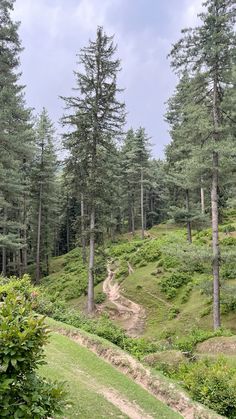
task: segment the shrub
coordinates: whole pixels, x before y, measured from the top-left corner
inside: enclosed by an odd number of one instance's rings
[[[164,351],[158,352],[150,354],[151,355],[146,355],[143,359],[148,365],[158,370],[162,370],[165,373],[172,374],[177,371],[178,371],[179,366],[184,362],[186,362],[186,358],[182,352],[177,350],[166,350]]]
[[[166,294],[167,298],[171,299],[175,297],[177,294],[179,288],[188,283],[191,279],[191,278],[188,274],[181,272],[174,272],[169,275],[170,276],[162,277],[164,278],[160,281],[161,291]]]
[[[120,261],[118,270],[116,272],[116,278],[118,279],[122,279],[128,276],[129,275],[129,271],[127,261],[123,260],[121,261]]]
[[[236,264],[234,263],[227,263],[223,265],[221,269],[221,273],[222,279],[226,280],[231,279],[236,279]]]
[[[13,292],[19,293],[25,297],[26,299],[30,299],[31,296],[35,289],[32,285],[30,281],[30,277],[28,275],[24,275],[23,278],[20,279],[14,276],[7,278],[0,277],[0,300],[4,297]]]
[[[124,346],[121,348],[126,350],[134,356],[140,359],[144,356],[160,350],[162,350],[162,345],[159,343],[147,341],[146,339],[141,338],[135,339],[126,337],[123,342]]]
[[[236,238],[234,237],[227,237],[221,240],[221,245],[226,246],[236,246]]]
[[[130,254],[136,251],[139,247],[143,245],[143,241],[139,240],[141,241],[133,241],[124,243],[114,246],[111,247],[108,252],[111,257],[118,258],[121,256],[125,259],[129,259]]]
[[[236,370],[228,366],[226,360],[219,358],[216,361],[207,359],[192,363],[182,365],[179,369],[178,376],[184,386],[195,400],[204,404],[220,414],[230,418],[236,418],[236,377],[235,379]]]
[[[161,254],[159,241],[156,238],[155,240],[151,240],[143,241],[143,245],[133,254],[130,260],[134,265],[145,266],[147,263],[156,261],[160,258]]]
[[[193,288],[193,282],[192,284],[191,282],[187,284],[184,290],[184,292],[181,298],[181,303],[186,303],[189,299],[190,294]]]
[[[193,329],[189,332],[188,336],[180,338],[176,338],[174,344],[173,343],[174,348],[181,350],[185,352],[193,352],[197,344],[206,340],[213,337],[222,336],[230,336],[233,334],[229,331],[221,329],[217,329],[216,331],[208,331],[196,328],[194,329]]]
[[[168,320],[171,320],[176,318],[180,312],[180,309],[177,307],[174,306],[172,307],[168,310]]]
[[[98,292],[95,298],[95,304],[99,304],[103,303],[106,299],[106,294],[103,292]]]
[[[65,394],[61,384],[51,384],[45,380],[37,376],[35,372],[39,365],[44,363],[44,358],[43,347],[47,340],[47,331],[46,331],[43,318],[39,318],[32,310],[32,303],[28,301],[25,296],[10,290],[4,298],[2,295],[2,300],[0,308],[0,368],[1,372],[0,379],[0,405],[1,417],[31,419],[42,419],[62,412],[63,403]]]
[[[234,226],[230,224],[226,224],[226,225],[219,226],[219,231],[228,234],[226,233],[234,232],[236,230],[235,226]]]

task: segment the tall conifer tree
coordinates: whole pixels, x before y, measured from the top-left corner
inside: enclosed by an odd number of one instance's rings
[[[207,0],[204,4],[206,11],[200,15],[202,25],[193,29],[187,29],[183,31],[183,37],[173,48],[171,52],[172,64],[176,70],[188,71],[190,74],[203,73],[208,84],[208,96],[210,100],[211,112],[211,130],[208,143],[208,151],[211,152],[212,160],[212,177],[211,198],[212,212],[213,270],[213,313],[214,329],[218,328],[221,324],[220,317],[220,280],[219,276],[220,256],[218,227],[219,223],[219,180],[220,158],[223,151],[224,139],[222,133],[224,116],[221,107],[226,86],[229,81],[228,75],[231,71],[233,51],[235,47],[235,35],[234,31],[235,13],[235,4],[234,0]]]
[[[88,313],[94,312],[94,291],[95,247],[97,214],[98,204],[103,194],[103,188],[107,173],[107,167],[104,163],[104,156],[108,156],[109,152],[112,152],[113,145],[115,138],[121,134],[122,126],[125,120],[124,104],[120,102],[118,96],[121,91],[117,86],[117,74],[120,69],[120,62],[115,56],[116,48],[113,42],[113,38],[106,35],[101,27],[98,27],[96,41],[90,41],[88,46],[82,49],[79,55],[80,63],[83,67],[83,72],[76,72],[77,85],[76,89],[77,95],[73,97],[64,98],[67,108],[73,111],[71,115],[65,116],[63,120],[64,124],[69,124],[75,128],[74,137],[75,140],[74,147],[78,147],[78,143],[85,145],[79,149],[83,149],[84,163],[83,167],[86,167],[86,183],[88,200],[87,204],[89,212],[89,239],[90,243],[89,250],[88,298]]]

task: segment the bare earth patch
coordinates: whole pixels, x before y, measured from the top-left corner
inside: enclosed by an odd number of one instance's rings
[[[120,290],[120,285],[114,281],[115,273],[108,265],[108,275],[103,284],[103,291],[107,296],[109,301],[114,304],[118,311],[113,314],[118,318],[128,336],[133,337],[139,337],[144,332],[146,315],[145,309],[138,304],[121,295]]]

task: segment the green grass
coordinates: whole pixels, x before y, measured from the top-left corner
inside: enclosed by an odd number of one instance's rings
[[[117,279],[121,284],[122,292],[125,296],[143,306],[147,312],[146,328],[144,337],[151,339],[157,339],[166,335],[183,335],[188,334],[189,330],[195,327],[206,329],[212,329],[212,315],[208,297],[201,293],[198,284],[210,277],[210,262],[204,273],[194,272],[190,274],[193,280],[193,287],[184,303],[182,299],[187,289],[186,284],[178,290],[176,297],[172,299],[167,299],[166,295],[161,291],[160,282],[163,276],[176,271],[187,270],[187,260],[176,264],[175,257],[166,253],[166,249],[178,247],[184,255],[186,244],[186,230],[172,224],[161,224],[148,231],[149,238],[142,241],[139,237],[139,231],[134,238],[129,233],[118,238],[117,243],[107,242],[106,256],[104,255],[104,267],[109,257],[115,259],[118,266]],[[75,249],[68,254],[52,260],[49,277],[44,279],[43,284],[50,296],[59,293],[59,297],[66,298],[68,306],[84,311],[87,300],[85,292],[87,281],[87,272],[83,266],[79,249]],[[211,230],[207,229],[200,232],[193,232],[194,249],[210,248],[211,242]],[[222,316],[223,327],[236,332],[236,312],[231,312]],[[176,318],[170,319],[169,313],[172,308],[180,311]],[[230,236],[234,237],[236,231],[229,234],[220,232],[221,241]],[[95,296],[103,290],[101,281],[95,287]],[[129,261],[134,269],[134,274],[128,275],[127,260]],[[112,311],[113,305],[107,301],[104,305],[108,312]],[[236,278],[226,283],[236,286]],[[106,275],[105,269],[99,279],[105,279]],[[122,324],[117,315],[116,321],[118,325]],[[160,261],[159,272],[154,275]],[[231,252],[236,246],[230,246]],[[231,219],[231,225],[236,224]],[[206,264],[202,266],[205,270]]]
[[[41,368],[41,374],[46,377],[55,380],[66,381],[71,401],[66,411],[66,419],[80,417],[84,419],[113,417],[116,418],[126,418],[128,417],[109,401],[101,394],[102,388],[119,394],[122,398],[138,405],[146,415],[151,415],[156,418],[180,418],[181,416],[156,399],[145,390],[126,376],[85,348],[65,337],[56,333],[52,333],[49,343],[46,348],[47,364]]]

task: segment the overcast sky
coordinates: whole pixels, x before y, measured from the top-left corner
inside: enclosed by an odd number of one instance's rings
[[[21,21],[20,34],[24,48],[21,58],[23,77],[23,82],[26,86],[26,96],[27,104],[38,112],[45,106],[48,110],[51,118],[56,124],[63,113],[63,104],[58,95],[67,96],[71,94],[71,90],[75,83],[73,72],[76,68],[76,55],[83,46],[87,45],[89,38],[94,39],[97,25],[102,25],[108,34],[115,34],[115,40],[118,45],[118,54],[122,62],[122,72],[119,80],[120,86],[126,89],[124,94],[128,112],[127,121],[128,127],[138,128],[143,125],[152,139],[154,157],[162,157],[165,145],[169,142],[168,128],[163,119],[166,101],[173,92],[176,80],[170,69],[169,62],[167,58],[172,43],[179,39],[181,28],[196,24],[197,13],[201,10],[202,0],[16,0],[14,18]]]

